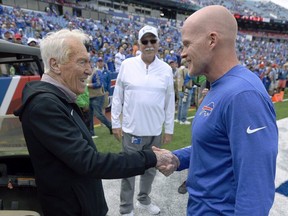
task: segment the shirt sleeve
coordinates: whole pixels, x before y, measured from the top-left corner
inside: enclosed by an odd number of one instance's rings
[[[124,100],[124,90],[122,78],[123,70],[123,64],[122,66],[121,64],[119,73],[117,77],[113,95],[112,102],[111,114],[112,128],[121,128],[121,125],[120,116],[122,112]]]
[[[171,70],[171,76],[169,77],[168,84],[169,82],[168,87],[166,92],[165,101],[165,133],[169,134],[173,134],[174,128],[174,122],[175,104],[175,98],[174,85],[173,81],[172,68]]]
[[[271,101],[267,98],[255,91],[247,91],[239,94],[232,98],[230,103],[224,115],[224,123],[227,127],[227,133],[231,147],[233,173],[235,177],[235,187],[236,192],[235,203],[235,215],[256,215],[254,216],[268,215],[274,199],[275,188],[274,183],[276,167],[276,162],[278,143],[278,131],[276,123],[276,115]]]
[[[25,134],[30,137],[32,132],[34,134],[32,139],[30,139],[30,150],[34,151],[34,159],[40,156],[35,157],[40,151],[43,158],[42,165],[50,161],[49,165],[46,164],[45,170],[45,174],[49,173],[54,174],[64,170],[70,173],[74,170],[76,176],[81,175],[82,177],[104,179],[124,178],[133,176],[143,174],[147,168],[154,167],[157,162],[156,156],[151,149],[126,153],[102,153],[97,151],[92,140],[85,138],[85,129],[80,129],[81,124],[77,123],[77,119],[82,121],[76,112],[73,114],[69,115],[70,110],[57,99],[51,97],[41,96],[29,105],[28,111],[25,111],[24,124],[30,131]],[[72,175],[63,173],[66,177]],[[40,104],[39,101],[45,101]]]
[[[178,171],[185,170],[183,169],[188,169],[189,167],[190,162],[191,148],[192,150],[191,146],[187,146],[187,147],[173,151],[172,153],[176,155],[178,158],[180,162],[180,164],[177,170]]]

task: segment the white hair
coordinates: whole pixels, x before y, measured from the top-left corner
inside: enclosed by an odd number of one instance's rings
[[[60,63],[64,63],[69,60],[69,54],[71,54],[71,43],[70,43],[66,41],[71,39],[71,38],[75,39],[84,44],[88,44],[90,40],[89,35],[85,34],[82,30],[77,29],[71,30],[67,29],[63,29],[58,31],[48,33],[45,37],[40,43],[40,47],[41,55],[43,61],[44,67],[44,72],[49,74],[50,70],[50,65],[49,63],[51,58],[53,58]]]

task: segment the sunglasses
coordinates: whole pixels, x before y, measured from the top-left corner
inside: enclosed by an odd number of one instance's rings
[[[146,45],[147,45],[149,41],[151,44],[155,44],[157,41],[157,39],[153,39],[151,40],[143,40],[142,39],[141,44]]]

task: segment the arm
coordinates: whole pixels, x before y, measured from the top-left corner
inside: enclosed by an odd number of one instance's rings
[[[176,155],[179,160],[180,163],[178,168],[177,171],[182,171],[180,170],[188,169],[189,167],[190,162],[191,148],[192,150],[191,145],[184,148],[179,149],[172,152],[175,156]]]
[[[274,182],[275,176],[278,139],[278,133],[273,105],[269,99],[264,97],[255,91],[246,91],[232,98],[224,118],[231,147],[232,161],[233,172],[235,176],[236,196],[235,211],[235,215],[256,215],[254,216],[268,215],[270,209],[273,203],[275,190]],[[252,131],[257,128],[259,130]]]
[[[102,178],[106,179],[127,177],[145,173],[145,169],[156,166],[157,162],[157,154],[150,150],[140,151],[136,151],[132,153],[122,153],[118,154],[110,153],[102,153],[98,152],[91,138],[86,135],[76,122],[82,121],[75,110],[73,116],[70,108],[66,108],[61,101],[54,98],[42,96],[34,102],[29,107],[22,119],[23,127],[32,131],[25,134],[27,139],[32,139],[33,141],[29,143],[29,148],[32,152],[31,157],[36,158],[43,154],[42,160],[38,162],[42,165],[53,162],[54,166],[46,165],[47,172],[54,173],[60,172],[67,169],[84,176],[95,178]],[[165,164],[165,157],[162,161],[159,165]],[[169,155],[166,161],[170,162]],[[161,151],[158,156],[161,155]]]
[[[113,133],[116,139],[120,141],[122,136],[122,132],[121,125],[120,116],[122,112],[124,100],[124,87],[122,82],[123,70],[124,65],[121,65],[119,73],[117,77],[117,78],[114,91],[112,100],[111,119],[113,131]]]
[[[171,71],[171,75],[169,78],[169,82],[168,87],[166,91],[165,100],[165,105],[164,110],[165,108],[165,124],[164,126],[165,130],[165,134],[169,134],[172,135],[174,130],[174,122],[175,104],[175,97],[173,80],[172,69]],[[167,135],[166,138],[168,138],[166,141],[167,143],[169,140],[169,138]]]

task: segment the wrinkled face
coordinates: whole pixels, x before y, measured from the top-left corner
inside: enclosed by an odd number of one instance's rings
[[[209,60],[209,48],[206,36],[205,34],[197,32],[197,29],[190,28],[192,27],[190,26],[184,25],[182,29],[182,35],[183,49],[181,55],[181,57],[186,59],[190,75],[197,76],[202,74],[205,73],[206,67],[209,63],[208,58]]]
[[[73,92],[78,95],[84,92],[85,91],[86,83],[88,76],[92,74],[92,71],[91,66],[89,60],[89,55],[84,45],[80,43],[72,43],[71,53],[67,62],[65,63],[60,64],[61,78],[63,84],[67,87]]]
[[[141,39],[139,44],[140,46],[140,50],[142,53],[142,58],[147,59],[154,58],[158,51],[159,46],[159,42],[155,36],[155,35],[148,33],[149,34],[145,34]]]

